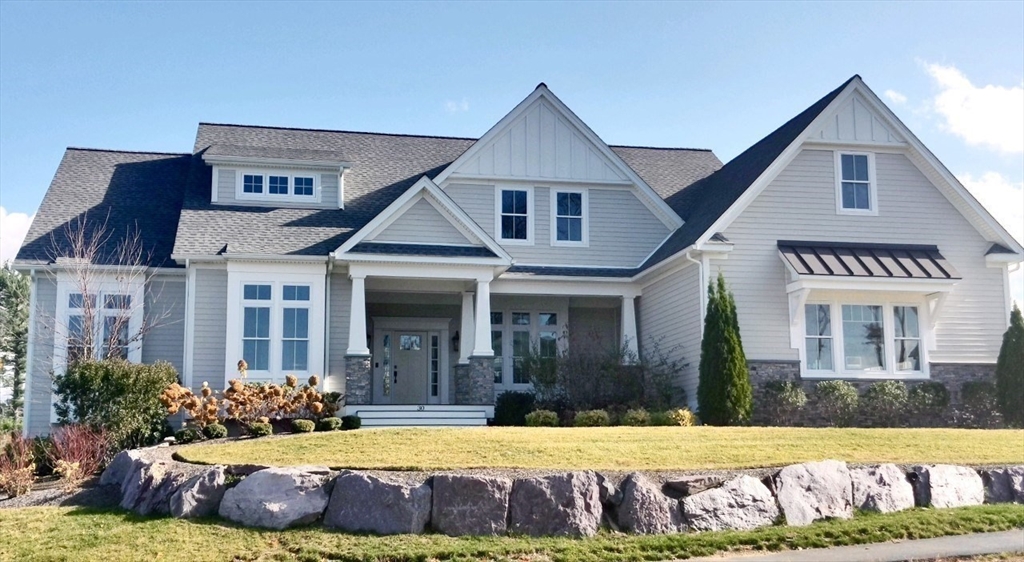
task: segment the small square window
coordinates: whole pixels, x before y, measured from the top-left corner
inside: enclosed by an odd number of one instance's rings
[[[288,301],[310,301],[310,289],[308,286],[298,285],[285,285],[283,288],[283,300]]]
[[[289,180],[288,176],[277,176],[271,175],[268,179],[268,190],[270,194],[288,195],[289,190],[288,188]]]
[[[263,175],[244,174],[243,177],[243,192],[248,193],[263,193]]]
[[[491,312],[491,325],[503,325],[503,312]]]
[[[314,193],[314,179],[311,177],[294,177],[294,195],[312,196]]]
[[[69,308],[76,309],[85,308],[86,301],[91,307],[95,307],[96,300],[94,295],[89,295],[88,300],[86,300],[81,293],[73,293],[69,295]]]
[[[553,313],[539,313],[539,321],[541,326],[557,326],[557,314]]]
[[[519,325],[530,326],[530,313],[512,312],[512,325]]]
[[[271,285],[248,285],[244,285],[243,294],[243,298],[246,300],[271,300]]]

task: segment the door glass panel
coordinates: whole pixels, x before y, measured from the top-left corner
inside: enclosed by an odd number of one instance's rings
[[[439,366],[440,362],[439,343],[439,338],[436,334],[431,336],[430,363],[430,388],[431,396],[435,397],[439,396]]]
[[[406,335],[404,334],[400,336],[400,350],[405,351],[419,351],[421,348],[421,336],[417,335]]]
[[[386,334],[383,336],[382,345],[383,349],[382,354],[383,355],[382,362],[383,368],[382,372],[383,386],[383,396],[390,396],[391,392],[391,339],[390,334]]]

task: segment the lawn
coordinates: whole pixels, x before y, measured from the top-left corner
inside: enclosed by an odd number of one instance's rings
[[[219,560],[385,560],[389,561],[473,559],[554,560],[659,560],[709,555],[728,550],[778,550],[821,547],[1024,528],[1024,505],[989,505],[947,510],[918,509],[890,515],[859,515],[851,520],[822,522],[806,527],[772,527],[754,531],[648,536],[627,536],[605,532],[591,539],[501,537],[479,538],[451,538],[439,535],[406,535],[387,537],[344,534],[317,528],[299,529],[280,532],[246,529],[215,520],[193,522],[168,518],[146,518],[120,511],[77,508],[27,508],[0,511],[0,560],[101,560],[107,562],[122,560],[210,561]]]
[[[488,428],[404,429],[371,429],[242,440],[186,447],[178,452],[184,460],[208,464],[323,465],[335,468],[417,470],[469,468],[502,468],[627,470],[678,470],[768,467],[822,459],[838,459],[853,463],[878,463],[1024,464],[1024,430],[898,429],[835,429],[730,427]]]

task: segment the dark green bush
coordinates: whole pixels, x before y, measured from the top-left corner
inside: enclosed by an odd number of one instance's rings
[[[292,431],[298,433],[302,433],[313,432],[315,428],[316,424],[312,420],[302,419],[291,419],[291,425]]]
[[[525,426],[525,416],[530,412],[534,410],[535,398],[532,392],[508,391],[500,393],[495,401],[494,420],[494,425],[499,426]]]
[[[204,434],[202,430],[194,427],[185,427],[175,433],[174,437],[177,444],[186,444],[204,440]]]
[[[889,380],[874,383],[869,386],[861,400],[861,413],[869,418],[870,425],[878,427],[899,427],[905,424],[905,420],[908,407],[908,391],[906,386],[902,381]]]
[[[998,409],[997,388],[994,383],[986,381],[967,381],[962,384],[960,388],[961,405],[954,411],[954,426],[966,428],[998,428],[1003,426],[1003,418]]]
[[[1024,427],[1024,317],[1015,303],[1011,313],[1010,325],[1004,334],[997,361],[996,374],[997,404],[1005,422],[1009,425],[1015,427]]]
[[[361,418],[356,415],[346,415],[341,418],[341,426],[342,430],[358,430],[361,426]]]
[[[621,418],[621,425],[630,426],[647,426],[651,424],[651,415],[646,409],[631,409],[624,413]]]
[[[535,410],[525,416],[525,425],[531,427],[557,427],[559,424],[559,420],[558,416],[555,412],[548,410]]]
[[[649,425],[654,426],[674,426],[678,425],[672,415],[672,411],[661,411],[652,413],[651,412]]]
[[[97,429],[102,428],[108,434],[115,449],[125,449],[154,444],[162,439],[167,413],[159,398],[165,388],[177,381],[177,372],[168,362],[158,362],[151,365],[130,363],[119,358],[100,361],[83,361],[72,364],[65,373],[54,376],[54,387],[57,400],[55,407],[60,423],[82,423]]]
[[[740,335],[735,299],[727,287],[724,277],[720,272],[716,281],[709,282],[707,308],[704,324],[699,367],[698,408],[701,420],[707,425],[745,425],[751,418],[753,396],[747,363]]]
[[[335,417],[328,417],[320,420],[316,431],[335,431],[341,429],[342,425],[342,419]]]
[[[800,383],[795,381],[774,380],[765,383],[763,391],[763,403],[757,405],[763,410],[770,425],[777,426],[786,426],[793,425],[798,418],[801,411],[807,403],[807,396]]]
[[[834,427],[849,427],[855,419],[859,401],[859,396],[855,387],[846,381],[832,380],[817,383],[815,387],[815,395],[823,415],[827,424]]]
[[[260,422],[255,422],[248,425],[248,433],[253,437],[259,437],[268,436],[273,434],[273,428],[270,423]]]
[[[932,381],[916,384],[908,391],[908,406],[910,411],[916,415],[934,418],[943,414],[950,403],[950,393],[943,383]]]
[[[39,436],[32,439],[31,447],[32,447],[33,462],[36,468],[35,472],[37,476],[51,476],[54,472],[54,466],[51,459],[55,456],[53,440],[50,436]]]
[[[574,425],[577,427],[598,427],[610,425],[610,417],[607,411],[603,410],[590,410],[588,411],[582,411],[577,413],[574,419]]]
[[[228,435],[228,430],[224,425],[217,423],[207,425],[203,429],[204,435],[209,439],[217,439],[226,438]]]

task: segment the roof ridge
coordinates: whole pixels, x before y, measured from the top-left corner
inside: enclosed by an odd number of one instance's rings
[[[627,148],[651,150],[687,151],[700,152],[713,152],[713,149],[707,148],[677,147],[660,147],[654,146],[632,145],[611,145],[610,143],[609,148]]]
[[[234,127],[256,129],[268,129],[298,131],[355,134],[400,137],[441,139],[454,140],[477,141],[479,138],[449,136],[441,135],[431,135],[404,133],[393,133],[331,129],[276,126],[262,125],[255,125],[224,123],[200,122],[199,125],[226,127]]]
[[[65,148],[68,151],[103,152],[108,153],[133,154],[169,155],[178,156],[191,156],[193,153],[183,152],[149,151],[111,149],[69,146]]]

